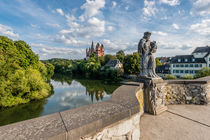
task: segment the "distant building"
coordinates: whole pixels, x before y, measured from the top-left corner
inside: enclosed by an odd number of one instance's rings
[[[191,55],[178,55],[172,58],[171,62],[170,63],[170,70],[171,74],[175,75],[179,77],[181,77],[185,75],[194,75],[196,74],[198,70],[202,69],[204,67],[210,67],[210,46],[205,46],[207,47],[198,47],[193,51]]]
[[[172,58],[173,57],[157,57],[155,58],[159,59],[160,62],[164,65],[170,63],[170,62]]]
[[[115,60],[110,60],[107,62],[108,63],[104,65],[106,66],[101,67],[101,71],[102,70],[107,66],[111,69],[113,70],[118,69],[120,69],[122,73],[123,71],[124,73],[123,64],[117,59],[113,59]]]
[[[123,69],[123,64],[117,59],[113,60],[109,60],[109,62],[105,65],[108,66],[112,69]]]
[[[166,64],[162,64],[164,65],[158,66],[156,68],[156,72],[159,76],[163,77],[168,74],[170,74],[170,64],[168,63]]]
[[[92,53],[93,55],[93,53],[97,55],[95,56],[104,56],[104,48],[103,44],[101,44],[97,43],[95,48],[94,45],[93,41],[92,40],[91,48],[87,49],[89,48],[86,48],[86,56],[87,60],[91,55]]]

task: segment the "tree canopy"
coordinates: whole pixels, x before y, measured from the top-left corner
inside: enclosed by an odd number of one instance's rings
[[[46,97],[50,95],[51,87],[47,82],[53,74],[54,68],[51,64],[47,64],[47,68],[43,63],[39,61],[39,57],[33,52],[28,44],[23,41],[14,41],[4,36],[0,36],[0,68],[1,66],[0,73],[0,107],[7,107],[23,103],[26,103],[32,100],[37,100]]]

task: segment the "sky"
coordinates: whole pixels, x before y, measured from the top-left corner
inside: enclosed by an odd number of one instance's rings
[[[131,54],[137,51],[137,44],[142,37],[144,32],[148,31],[152,33],[151,40],[157,41],[158,49],[155,56],[171,56],[189,54],[197,47],[210,45],[210,0],[0,0],[0,35],[8,36],[10,38],[14,40],[24,40],[30,45],[33,51],[39,55],[40,59],[60,58],[73,59],[81,59],[85,57],[86,48],[90,47],[92,39],[96,45],[97,42],[104,44],[105,50],[105,54],[115,54],[117,51],[122,50],[127,54]]]

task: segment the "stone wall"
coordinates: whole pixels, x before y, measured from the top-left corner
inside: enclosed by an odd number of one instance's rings
[[[121,140],[126,139],[135,140],[139,139],[140,135],[140,131],[139,127],[140,117],[143,113],[143,103],[139,104],[139,101],[143,101],[143,95],[142,84],[134,83],[126,83],[125,85],[121,86],[115,90],[110,100],[89,105],[80,107],[78,108],[41,117],[12,124],[0,127],[0,140],[28,140],[26,139],[35,140],[45,139],[58,140],[94,140],[117,140],[117,139]]]
[[[197,104],[201,105],[209,103],[210,99],[210,84],[208,80],[169,80],[168,82],[167,80],[166,91],[166,96],[165,101],[166,99],[166,104]]]
[[[125,120],[123,120],[103,129],[103,130],[92,136],[87,136],[83,138],[79,139],[82,140],[139,140],[140,138],[140,121],[141,113],[137,113],[130,118]]]

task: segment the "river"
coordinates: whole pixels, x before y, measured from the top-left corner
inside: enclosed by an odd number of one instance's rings
[[[0,112],[0,126],[9,124],[33,118],[50,114],[67,110],[94,103],[103,101],[108,100],[110,99],[113,92],[119,85],[111,84],[104,84],[104,82],[97,80],[77,79],[65,76],[55,76],[54,77],[51,81],[51,86],[52,84],[53,91],[52,95],[47,98],[37,101],[33,101],[29,103],[20,105],[13,107],[5,109],[1,109]]]

